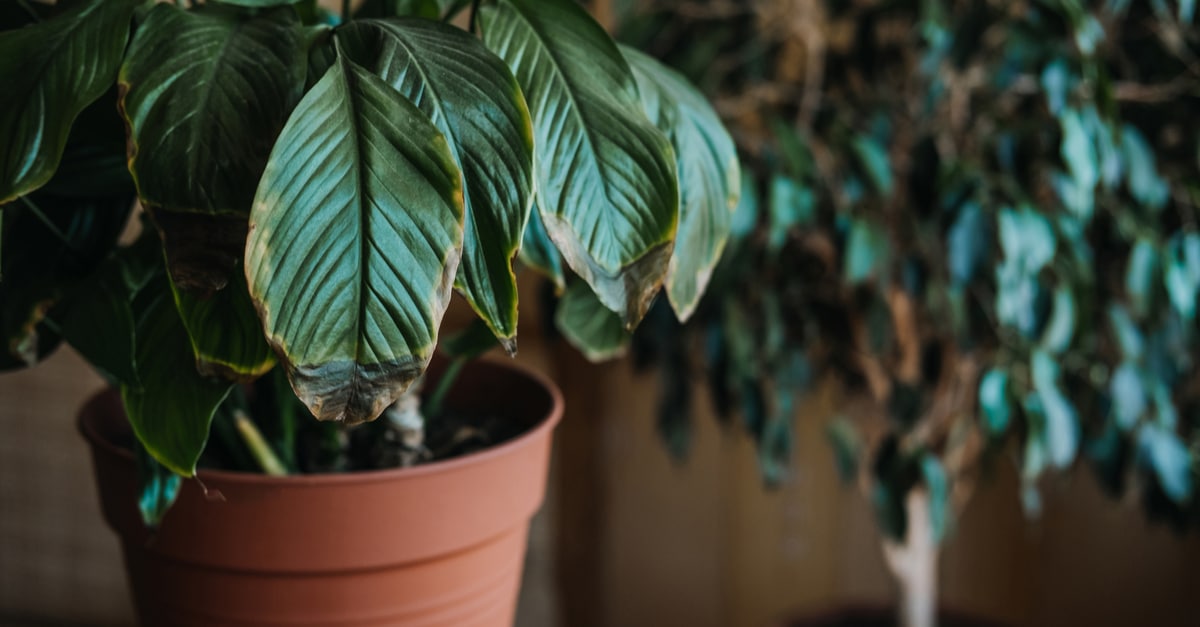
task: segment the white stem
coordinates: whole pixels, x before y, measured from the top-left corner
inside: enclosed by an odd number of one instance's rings
[[[899,620],[902,627],[934,627],[937,622],[937,595],[939,547],[935,541],[929,511],[929,497],[925,491],[919,488],[911,491],[905,501],[908,521],[905,541],[902,545],[889,541],[884,541],[884,551],[888,564],[897,580],[900,594]]]

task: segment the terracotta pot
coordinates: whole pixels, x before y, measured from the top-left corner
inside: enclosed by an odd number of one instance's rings
[[[120,537],[134,600],[143,626],[179,626],[386,625],[507,626],[513,623],[529,522],[544,497],[552,430],[563,412],[560,392],[543,377],[513,366],[478,361],[464,369],[447,402],[461,411],[486,411],[529,423],[530,429],[516,439],[481,453],[407,469],[276,478],[246,473],[199,471],[199,481],[185,481],[180,497],[154,534],[145,528],[138,515],[135,459],[126,447],[131,436],[118,396],[111,391],[97,395],[81,410],[79,429],[90,444],[104,518]]]

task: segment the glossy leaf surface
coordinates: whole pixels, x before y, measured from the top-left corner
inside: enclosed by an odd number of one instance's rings
[[[666,278],[666,295],[680,322],[690,318],[704,292],[729,237],[732,214],[738,203],[741,179],[736,149],[732,139],[708,101],[683,76],[647,55],[623,45],[621,51],[634,73],[643,108],[649,118],[670,140],[674,149],[680,198],[678,230]]]
[[[120,76],[122,92],[121,105],[130,130],[129,162],[143,205],[151,211],[162,234],[172,278],[183,289],[208,293],[223,288],[240,258],[246,232],[246,221],[257,185],[277,135],[301,95],[307,69],[305,44],[297,15],[289,6],[267,10],[252,16],[236,8],[211,5],[187,11],[161,3],[149,12],[134,38]]]
[[[244,275],[235,273],[227,287],[206,297],[182,290],[172,282],[172,287],[175,303],[187,332],[195,357],[197,370],[203,375],[220,377],[231,381],[249,382],[266,373],[275,365],[275,356],[263,335],[262,327],[248,292]]]
[[[565,338],[591,362],[600,362],[623,355],[627,349],[631,338],[619,316],[601,304],[588,285],[581,281],[573,281],[561,299],[555,313],[556,325]]]
[[[480,9],[480,23],[485,44],[509,64],[526,96],[533,119],[537,162],[538,204],[547,231],[570,267],[590,285],[606,307],[619,313],[627,327],[640,321],[665,277],[677,224],[679,200],[673,151],[668,140],[643,114],[633,73],[611,39],[583,8],[568,0],[502,0],[495,6]]]
[[[380,78],[341,56],[297,106],[275,147],[255,198],[246,253],[246,277],[270,344],[284,360],[294,391],[317,418],[355,423],[374,419],[422,373],[434,351],[439,323],[449,301],[463,237],[461,177],[444,137],[422,112]]]
[[[113,83],[129,36],[129,27],[136,2],[132,0],[91,0],[49,20],[24,28],[0,33],[0,75],[5,83],[0,91],[0,136],[5,139],[0,151],[0,205],[36,189],[51,179],[61,159],[72,123],[82,110],[106,92]]]
[[[419,107],[443,134],[463,174],[464,232],[463,254],[456,280],[456,286],[497,337],[515,349],[517,318],[517,287],[512,265],[526,227],[533,195],[533,138],[530,118],[519,86],[506,65],[476,39],[461,29],[430,20],[407,19],[355,22],[336,32],[343,51],[363,67],[375,73]]]

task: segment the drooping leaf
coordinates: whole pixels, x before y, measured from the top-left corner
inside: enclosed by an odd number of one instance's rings
[[[1032,372],[1034,385],[1045,421],[1044,437],[1047,460],[1054,466],[1060,469],[1067,468],[1073,461],[1079,448],[1080,430],[1078,413],[1072,404],[1059,387],[1058,381],[1060,369],[1050,354],[1042,350],[1035,350],[1032,359]]]
[[[132,301],[138,290],[125,279],[124,261],[114,257],[77,289],[70,294],[64,304],[65,311],[57,321],[64,338],[74,348],[92,365],[116,382],[136,388],[140,387],[135,360],[135,323]]]
[[[574,280],[568,287],[557,307],[555,314],[556,326],[566,339],[590,361],[599,362],[615,358],[624,354],[628,348],[631,337],[619,315],[602,305],[587,283]]]
[[[420,110],[374,74],[341,57],[295,108],[273,151],[254,203],[246,252],[246,278],[270,344],[283,359],[296,394],[317,418],[355,423],[374,419],[424,371],[435,347],[438,326],[448,304],[463,238],[463,216],[460,174],[444,137]]]
[[[188,335],[196,360],[196,369],[203,375],[244,383],[252,381],[270,370],[275,364],[275,356],[263,335],[263,329],[249,295],[244,274],[235,272],[226,288],[205,297],[180,289],[173,281],[171,285],[175,304]]]
[[[129,162],[143,205],[151,212],[162,235],[172,279],[182,289],[206,294],[224,288],[240,259],[246,236],[246,217],[276,136],[302,93],[307,67],[305,42],[298,16],[289,6],[249,14],[236,8],[206,5],[185,11],[169,4],[158,4],[148,13],[136,33],[120,75],[122,110],[130,129]]]
[[[0,150],[0,206],[32,191],[50,180],[59,164],[72,124],[81,111],[107,91],[114,81],[126,44],[136,0],[90,0],[46,21],[20,29],[0,32],[0,74],[6,82],[0,90],[0,136],[5,140]]]
[[[232,383],[203,377],[197,372],[186,332],[172,301],[170,290],[164,277],[151,284],[135,299],[136,339],[135,360],[141,388],[122,384],[121,392],[129,420],[135,434],[150,455],[171,471],[186,477],[194,475],[197,462],[206,444],[213,415],[232,387]]]
[[[1145,342],[1140,331],[1131,318],[1127,310],[1121,305],[1114,303],[1109,306],[1108,312],[1109,324],[1124,359],[1130,361],[1138,361],[1143,355]]]
[[[1113,401],[1112,409],[1118,426],[1125,431],[1131,430],[1142,416],[1148,407],[1147,397],[1140,373],[1135,365],[1126,360],[1117,367],[1110,378],[1109,391]]]
[[[552,281],[558,294],[565,290],[565,277],[560,254],[547,234],[539,212],[535,206],[531,211],[519,253],[520,261]]]
[[[979,392],[979,400],[983,415],[985,430],[992,437],[1002,436],[1006,431],[1010,423],[1011,417],[1011,403],[1008,390],[1009,382],[1009,376],[1007,371],[997,368],[992,368],[981,378]]]
[[[666,274],[678,221],[679,197],[673,150],[667,138],[647,119],[641,108],[633,73],[613,42],[583,8],[570,0],[501,0],[494,6],[481,7],[479,19],[485,44],[508,63],[530,103],[537,154],[538,204],[545,228],[571,268],[593,287],[603,305],[619,313],[629,328],[642,319]]]
[[[736,148],[730,135],[709,103],[684,77],[646,54],[623,45],[620,50],[633,71],[644,111],[653,123],[669,138],[674,149],[679,192],[679,225],[666,279],[666,295],[679,321],[685,321],[690,318],[707,286],[729,236],[732,211],[736,208],[740,194],[741,177]]]
[[[495,334],[513,351],[517,329],[517,287],[512,261],[521,243],[530,212],[533,187],[533,140],[530,116],[520,89],[506,65],[477,39],[460,29],[428,19],[353,22],[336,32],[342,51],[399,91],[426,114],[445,137],[462,172],[465,215],[463,252],[455,285]]]

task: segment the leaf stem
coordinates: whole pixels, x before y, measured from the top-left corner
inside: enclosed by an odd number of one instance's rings
[[[430,419],[436,418],[441,412],[445,398],[464,367],[468,363],[469,359],[465,357],[457,357],[452,360],[443,373],[434,391],[425,405],[424,414]]]
[[[285,466],[272,450],[257,427],[245,412],[240,409],[235,409],[233,413],[237,430],[253,456],[265,473],[271,476],[286,476],[288,472]]]
[[[469,18],[468,31],[473,34],[477,34],[477,14],[482,0],[472,0],[470,17]]]
[[[26,196],[20,196],[22,202],[34,215],[73,255],[78,257],[80,253],[69,239],[53,221],[42,211],[40,207]]]
[[[21,8],[32,18],[34,22],[42,22],[41,18],[32,7],[27,0],[17,0],[17,5]]]

